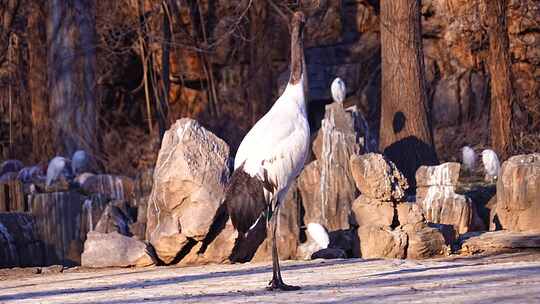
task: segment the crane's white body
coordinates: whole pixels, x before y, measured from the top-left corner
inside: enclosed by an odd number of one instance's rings
[[[337,77],[333,81],[331,85],[331,92],[333,100],[337,102],[342,102],[345,100],[346,94],[346,89],[345,84],[341,78]]]
[[[471,171],[474,170],[476,162],[476,154],[474,150],[470,147],[465,145],[462,149],[462,163],[467,171]]]
[[[234,166],[235,170],[243,165],[243,170],[253,177],[258,176],[262,181],[266,170],[268,178],[277,188],[273,197],[269,197],[270,193],[265,189],[265,196],[269,199],[277,198],[278,203],[283,200],[291,183],[300,173],[304,165],[309,151],[310,135],[303,85],[303,76],[297,84],[289,83],[282,94],[277,100],[273,106],[253,127],[244,138],[240,145],[236,155]]]
[[[329,242],[330,244],[329,236],[326,230],[321,224],[317,223],[309,223],[307,226],[307,231],[310,237],[319,245],[321,249],[325,249],[328,248]]]
[[[497,155],[494,151],[490,149],[485,149],[487,150],[482,151],[482,160],[485,170],[487,177],[491,178],[492,179],[497,178],[499,175],[500,167],[500,163]]]

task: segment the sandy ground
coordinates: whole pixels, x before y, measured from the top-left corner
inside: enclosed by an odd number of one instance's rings
[[[286,282],[302,286],[300,292],[269,292],[264,289],[271,275],[270,264],[258,263],[227,265],[213,265],[183,268],[175,267],[156,267],[133,269],[69,269],[61,273],[50,271],[39,275],[30,270],[0,270],[0,303],[209,303],[402,303],[540,303],[540,255],[537,251],[486,256],[461,257],[419,261],[397,260],[366,260],[358,259],[340,260],[292,261],[284,262],[284,277]]]

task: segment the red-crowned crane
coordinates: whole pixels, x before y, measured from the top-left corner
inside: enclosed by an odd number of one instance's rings
[[[302,170],[308,154],[310,142],[310,132],[307,118],[306,99],[304,87],[306,68],[304,64],[303,41],[303,28],[306,20],[302,13],[297,12],[292,16],[291,27],[291,55],[290,78],[284,91],[271,108],[252,128],[243,139],[236,154],[233,173],[225,195],[225,203],[234,227],[242,234],[246,234],[262,219],[266,219],[272,247],[273,277],[269,284],[268,290],[296,290],[300,287],[285,284],[281,277],[276,240],[276,231],[279,208],[283,201],[291,184]]]

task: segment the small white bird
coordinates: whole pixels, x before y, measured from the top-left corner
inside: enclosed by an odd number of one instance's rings
[[[333,81],[331,85],[331,91],[332,97],[335,102],[342,102],[345,100],[346,94],[346,89],[344,81],[340,78],[338,77],[333,80]]]
[[[60,156],[55,156],[49,163],[47,169],[46,182],[46,186],[51,186],[51,184],[63,176],[64,177],[69,178],[71,177],[70,166],[70,160]]]
[[[267,113],[256,123],[243,139],[238,149],[234,163],[234,171],[231,177],[225,196],[225,203],[233,225],[239,232],[240,238],[251,230],[260,219],[270,219],[270,229],[269,233],[272,248],[273,270],[273,277],[268,287],[271,291],[275,289],[286,290],[296,290],[300,287],[287,285],[283,281],[280,272],[276,241],[276,231],[279,208],[283,201],[291,184],[301,172],[309,152],[310,138],[310,131],[307,116],[306,96],[304,84],[306,71],[303,47],[303,28],[306,20],[302,13],[298,12],[293,15],[291,27],[291,74],[287,86],[282,94]]]
[[[482,151],[482,161],[485,169],[486,175],[486,180],[492,181],[498,178],[500,171],[500,163],[497,155],[494,151],[490,149],[487,149]]]
[[[78,150],[73,154],[71,162],[72,174],[77,175],[86,172],[86,170],[88,170],[89,163],[89,158],[87,153],[83,150]]]
[[[308,224],[307,225],[307,231],[309,235],[321,248],[321,249],[325,249],[328,248],[329,242],[329,236],[326,230],[321,224],[317,223],[310,223]]]
[[[462,163],[464,167],[464,169],[470,172],[474,170],[476,162],[476,154],[474,150],[470,147],[465,145],[462,149]]]

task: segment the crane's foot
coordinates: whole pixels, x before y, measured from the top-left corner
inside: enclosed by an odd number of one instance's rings
[[[301,288],[298,286],[288,285],[286,284],[281,280],[272,279],[269,283],[269,285],[267,288],[267,290],[272,291],[276,290],[287,291],[293,291],[298,290]]]

